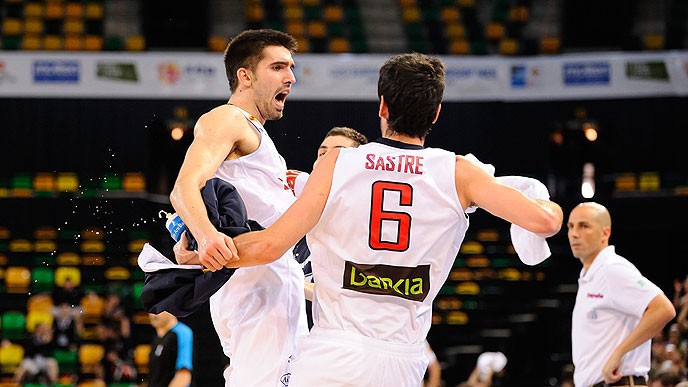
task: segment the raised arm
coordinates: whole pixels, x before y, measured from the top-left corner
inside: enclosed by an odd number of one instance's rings
[[[205,206],[200,193],[201,188],[205,185],[206,181],[212,177],[220,165],[231,153],[236,151],[238,145],[245,139],[248,129],[246,120],[241,113],[231,106],[220,106],[201,116],[194,129],[194,140],[188,149],[170,197],[173,206],[198,242],[198,251],[200,263],[212,270],[220,269],[234,257],[231,238],[217,231],[208,218]]]
[[[543,237],[549,237],[556,234],[560,229],[563,223],[563,212],[559,205],[549,200],[532,199],[515,189],[500,183],[491,175],[462,156],[457,156],[455,181],[456,180],[457,193],[464,209],[474,204],[494,215]]]
[[[302,193],[299,197],[290,207],[275,223],[264,230],[246,233],[233,238],[241,260],[231,263],[226,267],[237,267],[250,266],[268,263],[277,259],[281,256],[317,224],[324,209],[330,191],[335,163],[339,153],[338,148],[330,151],[320,161],[310,176]]]

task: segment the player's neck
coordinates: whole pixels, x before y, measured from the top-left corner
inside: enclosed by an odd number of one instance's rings
[[[254,117],[263,125],[265,124],[265,120],[261,115],[257,107],[253,98],[246,98],[245,99],[246,95],[232,95],[227,104],[240,108]],[[246,91],[243,93],[247,93]]]
[[[419,138],[406,135],[391,131],[388,130],[382,137],[392,140],[409,144],[424,146],[424,139]]]

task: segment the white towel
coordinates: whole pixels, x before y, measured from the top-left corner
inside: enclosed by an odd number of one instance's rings
[[[180,265],[172,262],[156,249],[148,243],[145,243],[143,248],[137,259],[138,265],[143,271],[148,273],[166,269],[203,269],[203,266],[199,265]]]
[[[551,252],[545,238],[539,236],[512,223],[510,230],[511,240],[517,254],[522,262],[531,266],[536,265],[542,262],[550,256]],[[533,199],[549,199],[549,194],[545,185],[536,179],[519,176],[502,176],[496,178],[498,182],[516,189],[520,191],[525,195]],[[491,164],[485,164],[480,161],[472,154],[468,154],[463,156],[484,170],[491,175],[495,175],[495,167]],[[472,206],[466,209],[466,213],[473,213],[478,207]]]
[[[513,246],[521,261],[526,264],[532,266],[536,265],[542,262],[550,256],[551,252],[546,239],[523,228],[517,225],[511,224],[510,233]],[[540,199],[549,200],[549,194],[545,185],[536,179],[519,176],[502,176],[496,178],[498,182],[516,189],[520,191],[525,195],[532,199]]]

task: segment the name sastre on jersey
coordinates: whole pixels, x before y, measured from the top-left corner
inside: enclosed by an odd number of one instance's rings
[[[365,169],[380,171],[386,171],[422,175],[423,173],[423,156],[411,155],[406,154],[394,155],[380,156],[371,153],[366,155]]]

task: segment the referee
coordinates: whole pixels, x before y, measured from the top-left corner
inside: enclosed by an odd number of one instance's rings
[[[152,342],[149,360],[148,387],[155,387],[169,386],[174,387],[185,387],[191,385],[192,375],[193,334],[191,329],[183,323],[178,321],[176,317],[166,311],[158,314],[149,314],[151,323],[156,332],[156,336]]]

